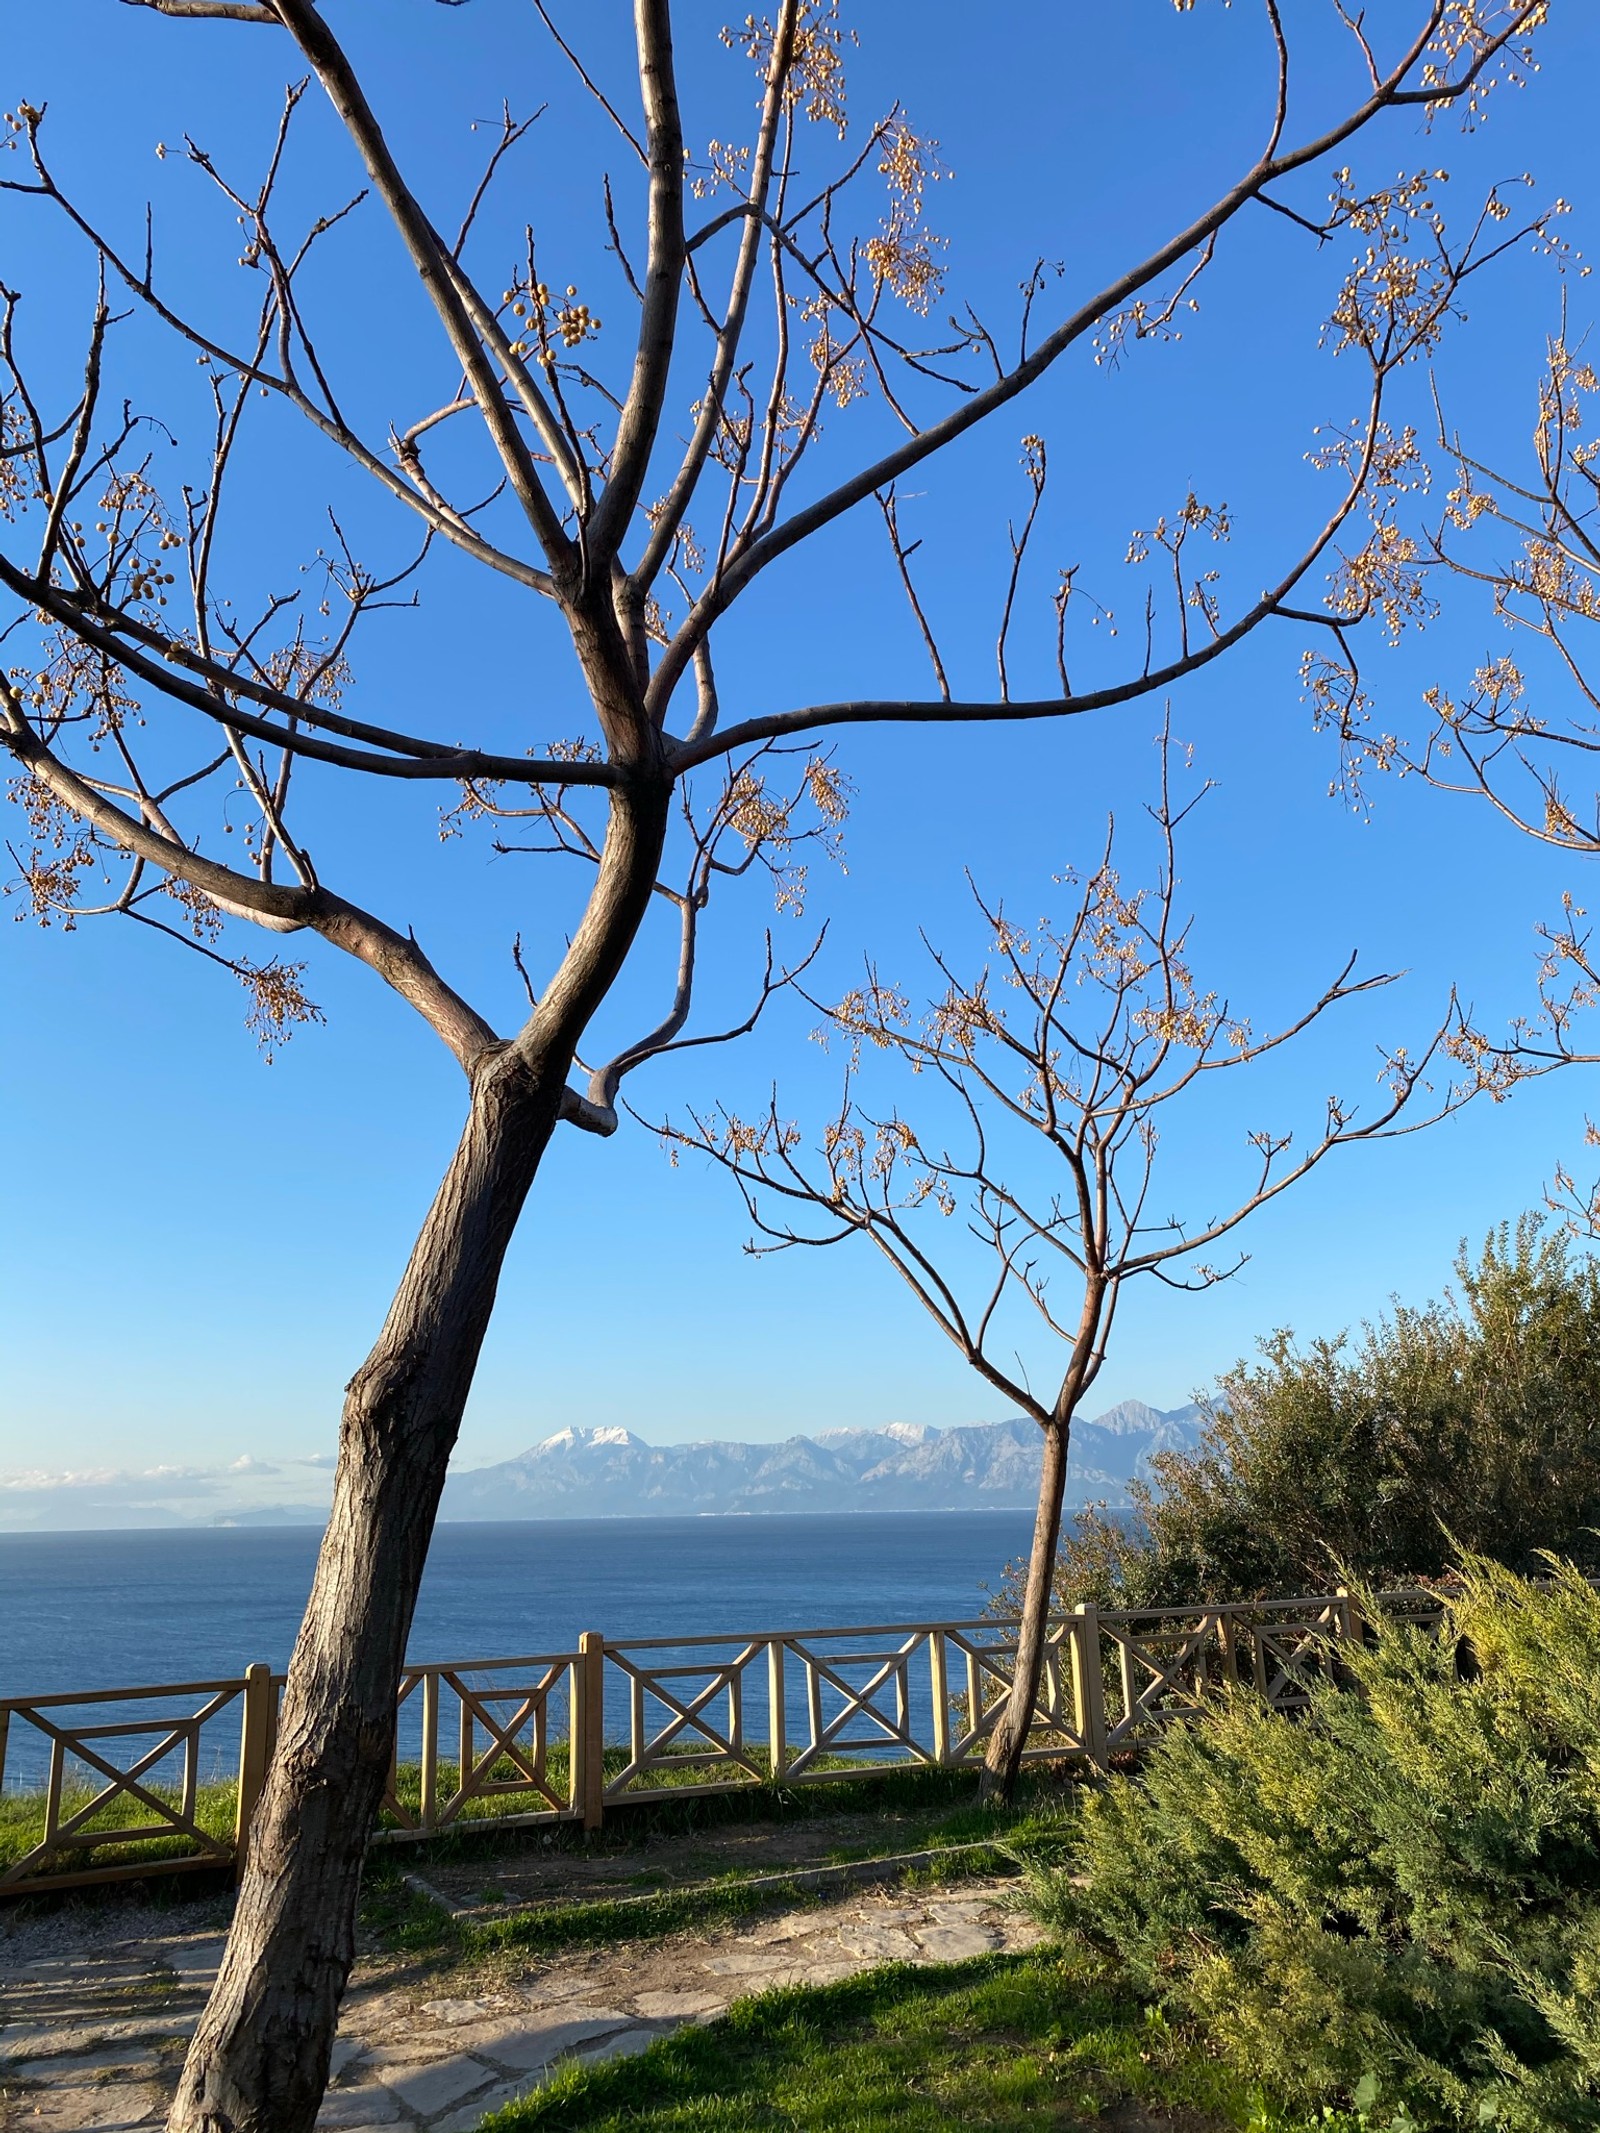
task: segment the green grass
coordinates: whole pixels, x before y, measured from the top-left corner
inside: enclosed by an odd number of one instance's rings
[[[1283,2117],[1220,2065],[1199,2041],[1115,1990],[1079,1960],[1050,1951],[926,1969],[891,1966],[828,1987],[783,1989],[738,2004],[713,2025],[683,2028],[636,2059],[565,2071],[550,2086],[484,2120],[485,2133],[779,2133],[945,2133],[951,2126],[1001,2133],[1092,2127],[1127,2105],[1179,2115],[1176,2126],[1274,2133],[1310,2133],[1312,2122]],[[1343,2121],[1317,2115],[1316,2133],[1332,2133]]]
[[[799,1866],[790,1873],[761,1864],[696,1885],[578,1901],[555,1900],[470,1919],[454,1917],[404,1878],[417,1853],[383,1848],[370,1854],[363,1889],[363,1925],[382,1945],[396,1952],[481,1956],[511,1950],[537,1955],[582,1946],[606,1946],[713,1928],[783,1904],[791,1906],[820,1900],[803,1878],[813,1866]],[[1054,1857],[1064,1837],[1064,1809],[1048,1795],[1036,1795],[1007,1810],[965,1804],[954,1813],[927,1814],[928,1802],[946,1790],[921,1787],[924,1814],[893,1832],[830,1848],[822,1864],[840,1864],[908,1852],[930,1851],[936,1856],[901,1877],[908,1886],[946,1885],[1015,1868],[1020,1859],[1042,1862]],[[769,1792],[772,1811],[781,1814],[783,1799]],[[970,1801],[970,1777],[961,1788]]]
[[[362,1922],[366,1930],[393,1952],[453,1954],[465,1957],[515,1949],[526,1954],[553,1953],[566,1948],[619,1945],[687,1931],[701,1931],[758,1914],[780,1903],[792,1907],[821,1900],[802,1878],[806,1870],[777,1876],[758,1871],[729,1873],[703,1885],[572,1902],[560,1901],[510,1909],[499,1915],[457,1919],[405,1880],[404,1862],[387,1853],[372,1854],[363,1884]],[[983,1853],[959,1855],[903,1877],[909,1883],[951,1883],[993,1871],[1001,1855],[986,1848]]]
[[[723,1792],[607,1805],[603,1831],[587,1834],[575,1821],[544,1825],[533,1840],[545,1849],[616,1853],[634,1851],[653,1838],[679,1838],[754,1824],[781,1826],[819,1819],[855,1820],[860,1831],[820,1855],[829,1862],[866,1858],[938,1844],[1009,1835],[1017,1813],[976,1806],[976,1772],[909,1766],[869,1778],[844,1776],[818,1785],[750,1784]],[[524,1841],[503,1826],[504,1818],[518,1810],[513,1799],[483,1803],[494,1812],[460,1818],[436,1835],[400,1845],[395,1854],[425,1871],[429,1864],[486,1863]],[[1062,1789],[1042,1779],[1029,1779],[1021,1793],[1023,1819],[1035,1813],[1037,1802],[1062,1799]],[[414,1767],[402,1767],[400,1797],[414,1804],[418,1781]],[[447,1776],[453,1785],[453,1768],[441,1766],[441,1793]]]
[[[98,1841],[64,1847],[35,1869],[42,1874],[86,1871],[93,1867],[148,1861],[157,1862],[195,1855],[193,1840],[179,1833],[135,1843],[119,1842],[117,1832],[152,1825],[157,1818],[145,1803],[122,1794],[107,1804],[84,1829]],[[0,1793],[0,1872],[15,1864],[43,1840],[45,1824],[45,1795],[41,1792]],[[232,1780],[197,1787],[195,1821],[206,1834],[231,1845],[236,1813],[237,1785]],[[60,1820],[65,1821],[92,1801],[98,1788],[80,1784],[63,1788]],[[177,1808],[180,1796],[168,1787],[155,1784],[147,1789]]]
[[[893,1773],[789,1787],[764,1783],[726,1792],[608,1808],[606,1829],[590,1836],[572,1822],[545,1825],[525,1835],[505,1824],[528,1807],[526,1796],[504,1795],[471,1803],[467,1814],[435,1837],[375,1847],[368,1862],[367,1927],[392,1946],[416,1951],[462,1944],[462,1932],[441,1909],[404,1885],[406,1868],[491,1861],[513,1855],[531,1840],[558,1851],[612,1854],[639,1850],[653,1838],[683,1838],[732,1826],[784,1826],[826,1817],[857,1824],[814,1863],[831,1864],[991,1840],[995,1848],[935,1862],[914,1877],[920,1881],[955,1880],[1005,1867],[1007,1848],[1020,1839],[1035,1853],[1058,1821],[1048,1784],[1026,1794],[1017,1809],[999,1811],[975,1806],[973,1773],[913,1766]],[[469,1929],[484,1944],[540,1949],[642,1938],[746,1915],[783,1892],[741,1892],[739,1884],[766,1870],[757,1864],[711,1893],[665,1889],[652,1907],[602,1902],[524,1910]],[[100,1842],[59,1852],[36,1869],[40,1876],[148,1861],[153,1869],[194,1854],[192,1842],[179,1834],[132,1844],[118,1840],[118,1832],[150,1821],[149,1810],[124,1796],[104,1808],[91,1826]],[[0,1793],[0,1872],[14,1864],[41,1841],[44,1827],[43,1792]],[[231,1779],[198,1787],[195,1819],[209,1835],[231,1841],[237,1792]],[[398,1797],[414,1811],[420,1798],[420,1770],[414,1763],[398,1770]],[[439,1766],[439,1795],[446,1799],[457,1783],[454,1765]],[[68,1815],[94,1795],[86,1786],[68,1793],[63,1806]],[[664,1878],[644,1861],[634,1884]]]

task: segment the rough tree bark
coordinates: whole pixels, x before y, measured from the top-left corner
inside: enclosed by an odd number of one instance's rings
[[[559,1118],[576,1042],[632,941],[652,893],[666,830],[670,782],[644,771],[632,791],[615,798],[602,868],[587,913],[554,985],[522,1041],[490,1050],[473,1072],[467,1121],[373,1349],[346,1389],[332,1510],[288,1676],[272,1765],[252,1827],[224,1964],[190,2048],[169,2124],[178,2133],[303,2133],[313,2125],[326,2085],[337,2014],[351,1965],[360,1873],[394,1754],[396,1689],[443,1483],[515,1226]]]
[[[395,1728],[395,1690],[442,1486],[510,1237],[557,1118],[560,1077],[533,1073],[515,1055],[503,1054],[477,1075],[466,1125],[376,1344],[349,1386],[344,1406],[333,1507],[289,1672],[276,1753],[252,1830],[234,1925],[218,1982],[188,2056],[171,2123],[197,2129],[311,2125],[324,2090],[337,2010],[351,1964],[357,1884],[391,1761]]]
[[[1014,1788],[1032,1724],[1042,1672],[1053,1579],[1062,1516],[1070,1440],[1070,1414],[1064,1419],[1054,1417],[1042,1427],[1043,1453],[1036,1512],[1011,1689],[1004,1710],[991,1733],[980,1783],[980,1797],[986,1800],[1009,1800]]]

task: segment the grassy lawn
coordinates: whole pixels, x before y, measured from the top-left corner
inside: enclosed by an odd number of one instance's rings
[[[1047,1842],[1062,1795],[1047,1784],[1005,1813],[974,1807],[972,1773],[914,1768],[892,1774],[799,1787],[750,1786],[731,1793],[672,1798],[610,1813],[604,1832],[588,1836],[572,1822],[526,1832],[504,1827],[528,1803],[514,1794],[473,1801],[464,1817],[432,1839],[373,1848],[367,1867],[368,1925],[395,1946],[418,1950],[462,1938],[445,1913],[405,1886],[406,1871],[481,1862],[490,1880],[494,1862],[536,1843],[552,1856],[638,1857],[634,1886],[645,1888],[677,1879],[656,1869],[651,1847],[659,1840],[692,1840],[734,1827],[773,1831],[774,1854],[764,1867],[754,1856],[745,1872],[717,1876],[714,1866],[694,1875],[696,1882],[718,1877],[727,1887],[703,1901],[694,1891],[664,1887],[659,1905],[554,1900],[470,1928],[484,1946],[517,1945],[532,1950],[665,1932],[745,1914],[783,1892],[740,1892],[739,1884],[762,1872],[785,1871],[783,1830],[824,1816],[837,1825],[837,1838],[806,1863],[838,1863],[926,1849],[953,1851],[924,1871],[925,1878],[961,1878],[1005,1865],[1001,1852],[986,1847],[1026,1836],[1033,1852]],[[44,1874],[145,1861],[154,1867],[195,1850],[181,1835],[128,1845],[119,1833],[153,1819],[143,1804],[123,1796],[101,1810],[85,1833],[97,1841],[59,1852],[36,1870]],[[44,1797],[37,1790],[0,1793],[0,1872],[34,1849],[44,1833]],[[236,1793],[231,1780],[199,1786],[195,1814],[200,1827],[221,1840],[232,1839]],[[420,1781],[415,1765],[400,1766],[397,1788],[401,1800],[414,1807]],[[94,1796],[86,1786],[74,1786],[62,1802],[68,1815]],[[454,1766],[440,1765],[440,1792],[454,1788]],[[961,1853],[951,1848],[978,1843],[986,1849]],[[177,1801],[164,1784],[151,1789]]]
[[[118,1831],[155,1825],[157,1816],[142,1802],[122,1794],[100,1810],[82,1834],[95,1836],[95,1843],[62,1849],[39,1871],[76,1872],[99,1866],[161,1860],[193,1855],[193,1841],[180,1833],[132,1844],[117,1841]],[[16,1863],[41,1841],[44,1831],[44,1795],[38,1792],[0,1793],[0,1871]],[[219,1841],[232,1842],[237,1796],[234,1781],[198,1786],[194,1819],[202,1830]],[[65,1821],[94,1798],[100,1786],[77,1785],[64,1788],[60,1816]],[[164,1785],[150,1786],[155,1795],[178,1805],[178,1796]]]
[[[493,1855],[490,1831],[463,1828],[426,1846],[374,1850],[368,1858],[363,1887],[363,1926],[385,1949],[471,1958],[509,1950],[538,1955],[581,1946],[612,1945],[733,1922],[773,1906],[808,1901],[805,1879],[786,1880],[781,1855],[689,1886],[585,1900],[557,1899],[467,1918],[454,1918],[407,1881],[408,1870],[443,1859]],[[748,1820],[784,1821],[824,1812],[836,1817],[853,1809],[861,1818],[861,1833],[828,1848],[821,1863],[841,1863],[913,1851],[933,1852],[932,1860],[900,1877],[906,1886],[950,1884],[1011,1869],[1014,1852],[1049,1859],[1063,1839],[1065,1807],[1059,1792],[1042,1788],[1006,1810],[973,1805],[971,1774],[909,1771],[902,1776],[849,1784],[810,1788],[798,1796],[771,1790],[640,1808],[631,1842],[647,1846],[650,1835]],[[889,1841],[874,1823],[890,1804],[902,1811]],[[601,1839],[625,1848],[630,1839],[614,1824]],[[581,1833],[569,1832],[567,1842],[582,1843]]]
[[[861,1839],[834,1849],[836,1858],[875,1856],[879,1850],[920,1848],[921,1836],[902,1834],[888,1847],[875,1838],[871,1824],[887,1810],[912,1810],[931,1844],[959,1842],[954,1827],[974,1791],[973,1773],[912,1767],[872,1778],[841,1777],[827,1784],[787,1787],[753,1783],[724,1793],[662,1800],[610,1812],[604,1835],[592,1838],[571,1822],[545,1826],[558,1849],[630,1848],[649,1835],[668,1835],[744,1822],[786,1823],[821,1815],[862,1817]],[[456,1821],[433,1838],[401,1845],[398,1855],[419,1866],[476,1855],[487,1859],[518,1835],[502,1826],[542,1805],[525,1793],[472,1798]],[[177,1835],[132,1846],[118,1842],[118,1832],[155,1819],[143,1804],[123,1795],[101,1810],[87,1831],[105,1842],[73,1848],[73,1869],[149,1858],[153,1862],[187,1853],[193,1846]],[[0,1872],[38,1844],[44,1831],[44,1793],[36,1790],[0,1791]],[[198,1786],[195,1818],[203,1830],[221,1839],[232,1839],[237,1787],[231,1778]],[[414,1816],[420,1808],[420,1767],[413,1763],[398,1766],[395,1789],[401,1805]],[[88,1803],[99,1786],[70,1782],[63,1794],[63,1819]],[[685,1757],[681,1772],[666,1768],[658,1780],[670,1789],[690,1786],[702,1773]],[[449,1799],[458,1782],[456,1765],[441,1761],[437,1780],[440,1799]],[[548,1772],[558,1794],[565,1787],[565,1750],[554,1749]],[[967,1837],[993,1834],[994,1818],[973,1811]],[[149,1790],[176,1806],[179,1797],[169,1785],[156,1781]],[[378,1828],[390,1832],[403,1826],[385,1809]],[[507,1762],[490,1774],[508,1780],[519,1773]],[[607,1760],[621,1769],[626,1751],[612,1749]]]
[[[822,1989],[784,1989],[738,2004],[718,2023],[679,2031],[636,2059],[566,2072],[549,2087],[484,2121],[485,2133],[778,2133],[943,2133],[952,2126],[1002,2133],[1098,2126],[1178,2133],[1311,2133],[1312,2121],[1281,2117],[1216,2062],[1198,2042],[1111,1988],[1079,1959],[1044,1951],[929,1969],[892,1966]],[[1354,2132],[1355,2121],[1318,2114],[1316,2133]]]

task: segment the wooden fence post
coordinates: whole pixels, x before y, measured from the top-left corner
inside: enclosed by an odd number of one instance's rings
[[[1076,1727],[1088,1760],[1095,1769],[1104,1770],[1108,1763],[1098,1609],[1094,1603],[1084,1602],[1074,1606],[1072,1626],[1072,1670]]]
[[[1239,1647],[1239,1627],[1236,1608],[1230,1604],[1225,1604],[1217,1610],[1225,1682],[1236,1689],[1240,1684]]]
[[[782,1638],[774,1638],[768,1644],[769,1752],[769,1775],[771,1783],[776,1784],[782,1780],[788,1761],[785,1697],[785,1650]]]
[[[420,1825],[426,1831],[434,1830],[437,1820],[437,1771],[439,1704],[439,1676],[433,1668],[426,1668],[422,1675],[421,1698]]]
[[[235,1878],[243,1876],[250,1826],[263,1789],[275,1732],[275,1698],[270,1666],[259,1662],[251,1664],[245,1672],[242,1705],[241,1739],[234,1847]]]
[[[950,1708],[946,1638],[944,1629],[936,1628],[931,1631],[928,1645],[932,1701],[932,1736],[935,1763],[942,1767],[951,1761]]]
[[[573,1729],[574,1762],[573,1805],[581,1809],[584,1830],[598,1830],[603,1824],[604,1782],[604,1638],[600,1632],[586,1631],[579,1636],[579,1662],[575,1678],[576,1722]]]
[[[458,1694],[459,1716],[458,1741],[458,1769],[457,1794],[464,1797],[468,1791],[476,1753],[475,1740],[476,1732],[474,1714],[465,1694]],[[492,1762],[484,1776],[491,1777],[495,1766]],[[538,1723],[542,1724],[542,1709]]]
[[[1338,1642],[1351,1645],[1358,1650],[1364,1648],[1368,1640],[1367,1624],[1358,1598],[1346,1585],[1336,1586]],[[1335,1670],[1330,1663],[1330,1677]]]

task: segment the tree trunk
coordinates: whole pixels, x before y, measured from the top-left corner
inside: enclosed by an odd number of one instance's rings
[[[1011,1692],[989,1740],[980,1787],[981,1799],[1010,1801],[1032,1725],[1042,1670],[1066,1478],[1070,1421],[1052,1420],[1043,1426],[1044,1446],[1036,1514]]]
[[[351,1967],[360,1871],[393,1756],[396,1689],[438,1501],[509,1242],[558,1114],[563,1077],[531,1066],[509,1048],[489,1058],[477,1074],[463,1136],[428,1215],[376,1346],[346,1391],[333,1507],[289,1673],[275,1755],[251,1832],[236,1913],[218,1981],[189,2050],[170,2124],[179,2133],[309,2133],[324,2092],[341,1996]]]
[[[626,777],[613,791],[601,860],[585,914],[531,1019],[514,1043],[489,1047],[472,1068],[468,1117],[373,1350],[346,1389],[332,1511],[289,1673],[273,1759],[251,1827],[235,1915],[217,1982],[191,2045],[169,2122],[171,2133],[311,2133],[325,2088],[341,1997],[351,1968],[361,1867],[393,1757],[398,1681],[440,1495],[516,1223],[563,1108],[567,1075],[586,1025],[620,971],[653,895],[673,791],[656,736],[632,713],[622,649],[603,604],[568,613],[607,738],[618,728]]]

